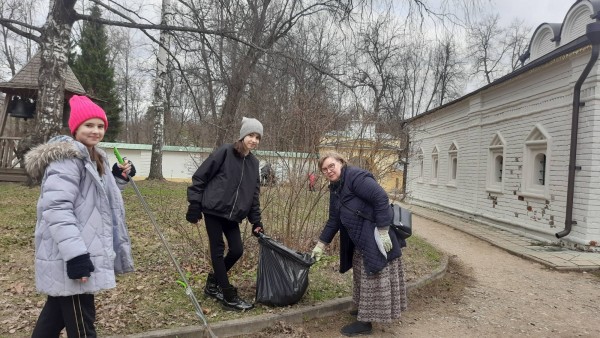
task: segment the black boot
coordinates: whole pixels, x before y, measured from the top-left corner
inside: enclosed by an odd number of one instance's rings
[[[209,273],[207,279],[206,284],[204,289],[204,293],[205,295],[216,299],[220,301],[224,300],[223,299],[223,294],[220,287],[218,285],[215,278],[213,273]]]
[[[372,333],[372,324],[369,322],[356,321],[343,327],[340,331],[344,336],[348,336],[367,335]]]
[[[250,304],[238,297],[238,293],[236,287],[230,286],[222,289],[223,293],[223,301],[222,299],[223,308],[226,310],[242,311],[249,310],[253,308],[253,304]]]

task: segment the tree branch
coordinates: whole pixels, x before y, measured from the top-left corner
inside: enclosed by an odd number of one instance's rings
[[[40,44],[40,36],[35,35],[20,29],[14,26],[13,23],[36,31],[41,32],[41,28],[34,26],[18,21],[10,19],[2,18],[0,16],[0,24],[16,34],[17,34],[26,38],[34,41]]]
[[[176,26],[157,24],[143,24],[132,22],[117,21],[100,18],[94,18],[88,15],[77,13],[75,16],[76,20],[82,20],[112,26],[131,28],[146,30],[178,31],[179,32],[192,32],[202,34],[223,36],[241,43],[248,44],[248,43],[234,36],[235,32],[217,30],[201,29],[197,28]],[[113,10],[111,11],[122,16],[123,15]]]
[[[177,67],[185,82],[190,91],[196,109],[199,111],[200,109],[197,104],[198,100],[188,79],[184,72],[183,68],[176,56],[172,53],[168,47],[164,45],[157,39],[148,33],[146,29],[137,27],[130,27],[139,29],[152,41],[157,44],[158,44],[159,48],[162,47],[177,65]],[[92,0],[95,3],[105,8],[111,12],[134,24],[133,19],[118,11],[100,2]],[[142,26],[155,26],[164,27],[169,25],[155,25],[151,24]],[[217,128],[223,129],[222,127],[212,123],[208,123]],[[95,17],[94,20],[87,20],[89,21],[99,22]],[[149,29],[155,29],[154,27]]]

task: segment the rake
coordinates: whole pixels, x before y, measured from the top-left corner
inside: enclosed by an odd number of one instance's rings
[[[148,205],[134,181],[133,178],[128,175],[129,181],[138,197],[153,226],[161,241],[171,260],[178,272],[183,283],[179,283],[185,288],[185,294],[189,297],[192,304],[194,306],[196,315],[200,318],[207,330],[211,338],[215,338],[217,337],[213,332],[210,326],[194,293],[188,282],[188,281],[179,264],[175,258],[153,214]],[[124,160],[115,146],[114,148],[114,153],[119,163],[124,164]]]

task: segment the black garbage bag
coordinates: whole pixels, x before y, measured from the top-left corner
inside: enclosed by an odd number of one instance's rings
[[[256,302],[272,306],[285,306],[297,303],[302,297],[306,291],[309,282],[308,275],[310,266],[316,262],[308,253],[301,253],[293,250],[267,236],[262,233],[258,240],[260,245],[260,250],[257,274]]]

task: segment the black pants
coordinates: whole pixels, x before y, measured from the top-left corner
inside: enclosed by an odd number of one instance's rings
[[[59,297],[48,296],[47,300],[40,314],[33,332],[32,338],[51,338],[58,337],[65,326],[68,338],[81,337],[96,338],[96,333],[94,325],[96,313],[93,294],[81,294],[79,295]]]
[[[230,286],[227,273],[241,257],[243,253],[243,245],[240,232],[239,223],[216,216],[208,214],[204,214],[207,234],[209,239],[211,260],[215,277],[219,286],[223,288]],[[228,249],[227,253],[224,257],[225,246],[223,236],[224,235],[227,241]]]

